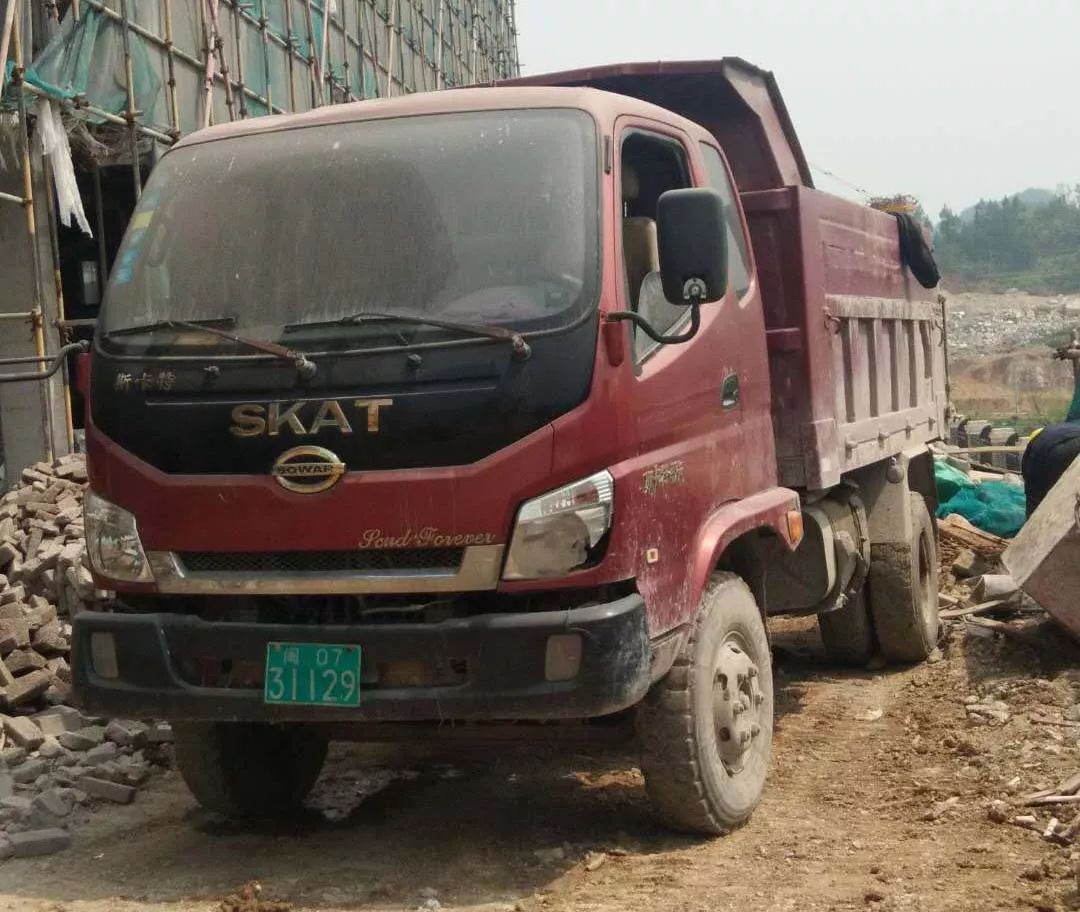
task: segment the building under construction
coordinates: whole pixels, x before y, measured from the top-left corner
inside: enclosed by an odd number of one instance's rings
[[[0,384],[0,438],[9,479],[29,463],[61,454],[76,446],[83,404],[70,383],[70,359],[57,358],[65,345],[90,336],[105,283],[131,212],[147,176],[162,152],[180,136],[210,124],[273,113],[297,112],[324,105],[495,81],[519,74],[513,0],[0,0],[3,17],[0,35],[0,117],[0,361],[0,374],[43,372],[60,364],[50,380]]]

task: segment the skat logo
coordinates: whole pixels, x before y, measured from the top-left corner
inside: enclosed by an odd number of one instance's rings
[[[353,426],[339,400],[302,400],[295,402],[272,401],[267,405],[248,403],[235,406],[231,413],[232,425],[228,430],[237,437],[278,436],[287,431],[299,437],[314,435],[327,428],[336,429],[344,435],[353,434]],[[380,431],[380,410],[394,405],[392,398],[378,399],[357,399],[345,405],[359,413],[353,419],[366,419],[366,432],[373,434]]]

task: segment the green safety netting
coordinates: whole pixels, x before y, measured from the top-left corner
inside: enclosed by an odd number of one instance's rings
[[[979,483],[971,479],[963,472],[943,460],[935,460],[935,478],[939,500],[938,517],[942,518],[951,514],[959,514],[978,528],[990,533],[1008,538],[1016,535],[1025,521],[1026,511],[1024,487],[1009,482],[988,480]]]
[[[85,7],[79,21],[68,15],[54,37],[25,71],[24,80],[57,100],[67,100],[82,97],[91,104],[110,113],[120,114],[128,108],[122,25],[94,9]],[[136,109],[147,114],[154,111],[162,85],[142,38],[130,31],[129,38]],[[92,122],[100,122],[90,111],[85,118]]]

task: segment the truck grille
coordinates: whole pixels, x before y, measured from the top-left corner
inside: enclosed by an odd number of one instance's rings
[[[429,573],[434,572],[457,573],[463,560],[464,548],[432,548],[428,549],[369,549],[342,551],[223,552],[180,552],[176,556],[186,572],[206,574],[241,573],[259,574],[268,573],[301,574],[354,573]]]

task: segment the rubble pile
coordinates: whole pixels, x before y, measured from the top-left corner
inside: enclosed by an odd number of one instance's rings
[[[941,740],[944,746],[955,750],[963,766],[959,780],[968,782],[991,822],[1024,830],[1047,847],[1042,862],[1022,871],[1021,878],[1034,882],[1068,881],[1080,876],[1080,778],[1075,759],[1080,751],[1080,674],[1076,646],[1063,641],[1046,611],[1026,594],[1008,570],[1013,540],[976,527],[964,515],[950,514],[939,519],[941,651],[963,661],[966,671],[949,682],[959,696],[961,724]],[[952,504],[950,485],[975,476],[1004,485],[1009,476],[984,466],[974,467],[946,447],[936,457],[965,475],[935,471],[944,513]],[[929,813],[961,799],[954,795],[934,806]],[[1048,677],[1035,677],[1036,670],[1046,670]],[[953,784],[949,791],[965,791]]]
[[[959,357],[979,356],[1037,344],[1048,344],[1047,339],[1055,334],[1065,333],[1080,321],[1080,297],[1063,296],[1045,297],[1023,294],[992,295],[975,293],[948,295],[947,323],[950,353]]]
[[[23,471],[21,484],[0,498],[0,859],[53,853],[71,845],[70,829],[98,802],[129,804],[156,764],[164,763],[161,745],[172,740],[168,725],[92,718],[71,707],[71,673],[69,665],[71,618],[96,598],[85,549],[82,503],[87,475],[83,456],[71,455],[50,464],[41,462]]]
[[[70,618],[96,597],[85,550],[82,503],[87,470],[82,456],[74,455],[62,458],[54,465],[39,463],[23,471],[22,484],[0,498],[0,707],[5,711],[19,711],[70,702],[70,676],[67,659],[70,649]]]

